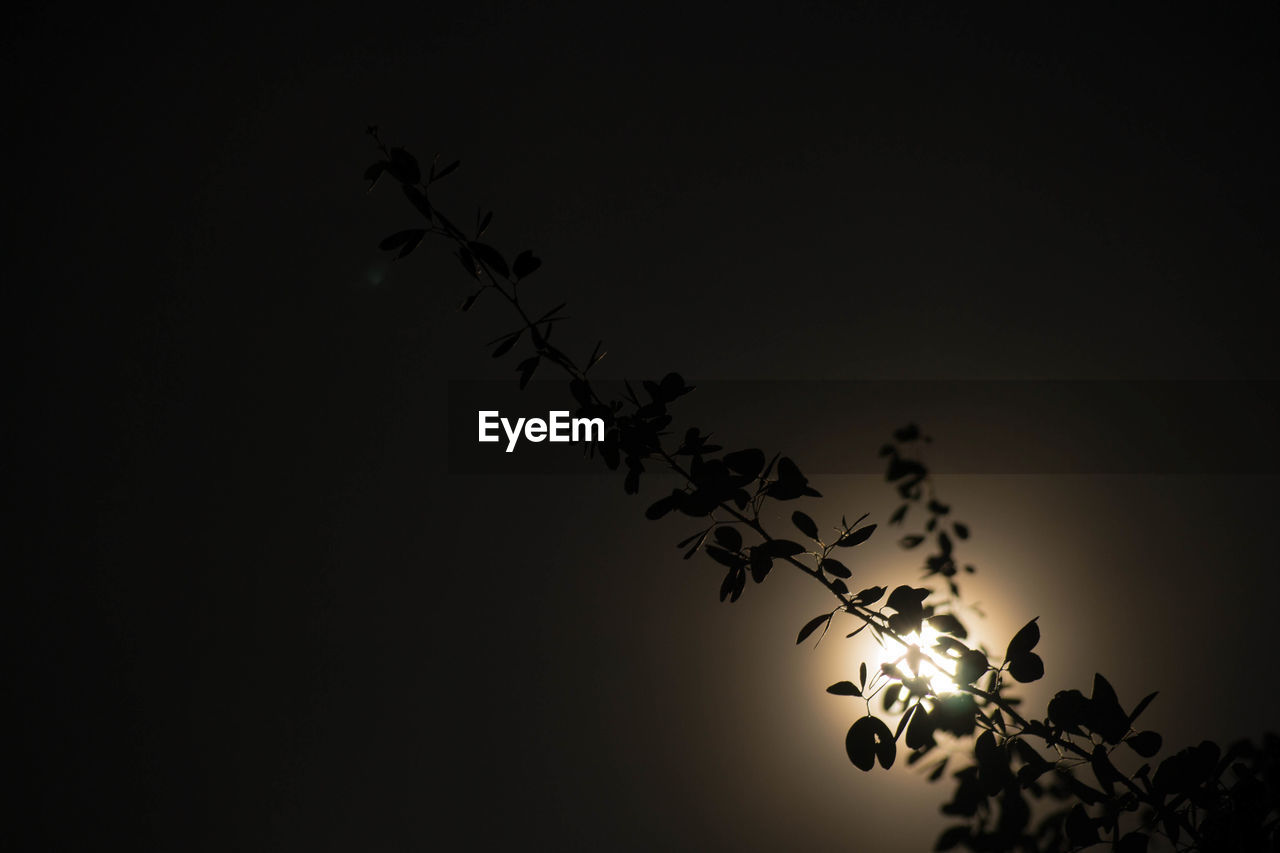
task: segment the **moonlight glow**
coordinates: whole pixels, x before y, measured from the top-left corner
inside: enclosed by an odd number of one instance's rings
[[[879,662],[883,664],[896,664],[909,674],[926,677],[933,692],[940,696],[957,692],[954,679],[958,662],[934,646],[941,635],[926,622],[922,623],[920,632],[907,634],[902,638],[908,642],[907,651],[901,651],[896,647],[885,646]],[[916,654],[912,649],[916,650],[921,654]]]

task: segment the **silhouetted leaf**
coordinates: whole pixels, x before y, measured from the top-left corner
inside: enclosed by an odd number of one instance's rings
[[[951,614],[940,614],[931,617],[927,620],[932,628],[936,631],[943,634],[951,634],[964,639],[967,635],[967,630],[957,617]]]
[[[821,569],[834,577],[845,579],[850,578],[852,573],[844,564],[839,561],[832,558],[824,558],[820,564]]]
[[[901,524],[905,518],[906,515],[909,508],[909,504],[901,504],[889,518],[889,523],[895,525]]]
[[[460,166],[460,160],[455,160],[436,172],[433,166],[433,173],[430,179],[430,183],[440,180],[456,171]]]
[[[1044,677],[1044,662],[1036,652],[1029,652],[1009,662],[1009,673],[1017,681],[1026,685]]]
[[[387,171],[391,173],[393,177],[405,184],[417,184],[420,180],[420,170],[416,159],[404,149],[399,147],[390,149],[390,161],[387,166]]]
[[[739,551],[742,545],[742,537],[738,530],[729,526],[718,526],[714,532],[714,536],[719,544],[730,551]]]
[[[848,594],[848,589],[846,584],[841,579],[833,579],[830,583],[831,590],[839,595],[843,596]]]
[[[709,534],[709,531],[704,531],[697,536],[696,541],[683,555],[684,560],[690,559],[702,546],[706,538]]]
[[[808,485],[808,481],[794,462],[786,457],[781,457],[777,463],[776,479],[770,485],[768,494],[778,500],[790,500],[804,496],[821,497],[820,493]]]
[[[520,374],[519,386],[522,391],[525,388],[539,365],[540,361],[540,356],[533,356],[523,361],[518,365],[517,369]]]
[[[952,528],[958,538],[962,540],[968,540],[970,533],[968,526],[959,522],[954,522]]]
[[[483,291],[484,290],[477,290],[468,296],[463,302],[460,307],[460,310],[464,312],[468,311],[474,304]]]
[[[1158,695],[1158,691],[1151,693],[1142,699],[1135,707],[1129,716],[1129,721],[1131,725]]]
[[[481,262],[486,265],[500,277],[505,278],[509,276],[509,270],[506,262],[498,251],[486,244],[478,242],[470,242],[468,247],[474,256]]]
[[[920,609],[922,601],[928,596],[930,590],[923,588],[914,588],[907,585],[900,585],[893,590],[886,605],[901,612],[908,612]]]
[[[1085,811],[1082,805],[1076,803],[1069,812],[1065,824],[1065,831],[1072,844],[1078,846],[1085,846],[1098,843],[1100,839],[1093,823]]]
[[[956,825],[948,828],[940,835],[934,847],[934,851],[948,851],[971,839],[971,828],[966,825]]]
[[[519,339],[521,332],[516,332],[502,339],[498,346],[494,350],[491,354],[493,358],[498,358],[504,355],[512,349]]]
[[[1115,848],[1118,853],[1147,853],[1149,841],[1149,836],[1139,831],[1135,830],[1128,833],[1121,838]]]
[[[1041,637],[1037,622],[1038,617],[1029,622],[1017,632],[1008,645],[1005,657],[1009,659],[1019,657],[1028,653],[1035,647]]]
[[[850,532],[836,541],[835,545],[842,547],[852,547],[860,544],[866,541],[874,532],[877,526],[876,524],[871,524]]]
[[[917,703],[910,706],[905,713],[901,716],[893,734],[894,742],[898,741],[906,728],[911,718],[921,711],[921,706]]]
[[[972,734],[976,727],[976,718],[977,706],[973,697],[967,694],[953,694],[939,698],[929,716],[937,729],[962,737]]]
[[[671,494],[655,502],[648,507],[645,514],[649,520],[656,520],[664,516],[677,507],[684,494],[682,491],[673,489]],[[677,548],[684,547],[695,539],[700,539],[707,534],[703,532],[686,539],[677,544]]]
[[[846,751],[852,763],[861,770],[870,771],[878,760],[883,769],[888,769],[893,765],[896,754],[896,748],[891,731],[883,721],[873,716],[862,717],[852,725],[846,737]]]
[[[827,688],[827,692],[836,695],[860,697],[862,693],[858,686],[848,681],[842,681],[832,684]]]
[[[916,710],[906,731],[906,745],[911,749],[921,749],[934,742],[933,737],[934,727],[925,709],[917,704]]]
[[[1045,675],[1043,661],[1038,654],[1029,652],[1009,661],[1008,671],[1013,678],[1021,683],[1029,683],[1037,680]]]
[[[1156,732],[1147,730],[1134,734],[1126,739],[1125,743],[1141,756],[1149,758],[1158,753],[1162,745],[1162,737]]]
[[[1076,734],[1082,733],[1080,727],[1089,716],[1091,702],[1078,690],[1072,689],[1058,692],[1048,704],[1048,716],[1058,726],[1068,732]]]
[[[818,540],[818,529],[816,524],[810,516],[798,510],[792,513],[792,522],[800,532],[811,539]]]
[[[750,568],[753,580],[757,583],[761,583],[767,577],[773,566],[773,559],[766,554],[762,552],[757,548],[752,548],[749,560]]]
[[[1100,673],[1095,673],[1093,694],[1091,698],[1092,712],[1090,723],[1091,727],[1110,743],[1116,744],[1121,741],[1129,729],[1128,715],[1124,713],[1114,689]]]
[[[765,542],[757,547],[770,557],[779,558],[791,557],[805,552],[806,549],[800,544],[790,540],[778,539],[773,539]]]
[[[740,566],[743,562],[742,558],[724,548],[712,545],[707,545],[704,550],[713,559],[717,562],[728,567],[733,568]]]
[[[978,650],[969,650],[961,655],[957,662],[955,681],[963,685],[971,684],[985,673],[989,667],[989,663],[985,654]]]
[[[517,279],[522,279],[532,274],[538,270],[542,263],[541,259],[536,257],[531,250],[525,250],[516,256],[512,268],[512,272]]]
[[[391,251],[409,245],[416,245],[425,236],[425,229],[407,229],[392,234],[380,241],[379,248],[385,251]]]
[[[872,586],[862,590],[856,595],[854,600],[859,604],[868,605],[873,604],[881,599],[884,595],[886,591],[886,587],[882,586]]]
[[[464,246],[458,250],[455,256],[457,257],[464,270],[474,279],[479,279],[481,273],[473,255]]]
[[[905,426],[895,430],[893,434],[896,441],[901,443],[905,443],[917,440],[920,436],[920,431],[917,425],[913,423],[910,423]]]
[[[765,464],[765,456],[763,451],[755,448],[728,453],[723,458],[723,463],[732,471],[748,479],[754,479],[761,471]]]
[[[814,632],[819,627],[830,620],[832,614],[825,613],[811,620],[803,626],[798,635],[796,643],[800,644]]]
[[[925,540],[924,536],[916,534],[903,536],[898,543],[903,549],[910,549],[918,546]]]

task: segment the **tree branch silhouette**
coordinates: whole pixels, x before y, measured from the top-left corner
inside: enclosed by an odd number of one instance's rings
[[[944,580],[950,597],[925,604],[934,590],[906,585],[849,590],[853,572],[835,555],[868,541],[879,525],[841,519],[827,535],[807,513],[795,509],[790,518],[802,541],[771,534],[760,517],[766,502],[821,497],[791,458],[753,448],[726,453],[696,426],[673,439],[669,406],[692,389],[677,372],[642,384],[643,396],[627,381],[621,399],[605,399],[590,376],[605,354],[599,342],[582,365],[550,340],[564,321],[564,303],[538,314],[521,299],[521,284],[542,266],[530,249],[508,258],[482,239],[493,214],[480,215],[472,232],[463,232],[430,198],[431,188],[460,167],[433,161],[425,174],[411,153],[383,142],[375,126],[368,131],[383,156],[364,173],[372,189],[384,175],[391,177],[426,224],[389,235],[379,247],[404,259],[430,236],[449,244],[474,287],[460,307],[467,311],[491,291],[513,311],[520,324],[489,342],[493,358],[505,357],[526,339],[531,353],[515,366],[523,389],[545,360],[566,375],[579,417],[599,417],[607,428],[597,451],[611,471],[625,467],[624,490],[636,495],[648,462],[677,475],[682,485],[649,505],[645,516],[653,521],[674,513],[704,520],[707,524],[677,544],[686,560],[701,552],[725,569],[719,599],[737,601],[750,578],[759,585],[780,562],[816,580],[838,603],[800,628],[797,644],[820,632],[819,643],[841,612],[862,623],[847,638],[870,628],[877,641],[895,643],[901,652],[894,661],[827,687],[830,693],[864,699],[867,713],[851,724],[845,744],[850,761],[861,770],[892,767],[901,741],[913,765],[939,748],[938,733],[971,745],[971,762],[951,774],[957,786],[943,813],[964,819],[941,834],[936,849],[1062,851],[1108,842],[1123,853],[1145,852],[1153,838],[1179,851],[1274,849],[1280,842],[1280,740],[1269,734],[1260,746],[1242,740],[1225,751],[1208,740],[1125,774],[1112,757],[1122,745],[1141,758],[1153,758],[1163,746],[1160,734],[1133,725],[1157,694],[1152,693],[1126,712],[1108,680],[1096,673],[1090,697],[1077,690],[1058,691],[1040,719],[1019,712],[1020,699],[1007,693],[1008,681],[1028,683],[1043,677],[1044,663],[1034,651],[1041,634],[1035,618],[1014,635],[997,664],[984,649],[967,646],[968,631],[955,608],[960,599],[959,575],[975,571],[957,559],[959,544],[971,533],[938,498],[929,469],[911,450],[930,441],[914,424],[900,428],[880,452],[901,503],[888,522],[901,527],[909,515],[927,515],[922,531],[903,535],[898,544],[908,551],[929,543],[923,574]],[[871,711],[877,697],[888,714],[900,714],[895,729]],[[944,776],[951,757],[943,757],[928,775],[933,782]],[[1032,805],[1059,802],[1033,825]],[[937,636],[931,647],[921,648],[922,627],[927,624]],[[935,689],[929,671],[947,676],[946,690]],[[748,544],[743,527],[759,540]],[[1082,778],[1087,767],[1096,785]]]

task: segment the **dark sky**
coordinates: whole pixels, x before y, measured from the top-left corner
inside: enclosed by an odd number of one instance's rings
[[[934,429],[941,488],[976,532],[971,551],[993,646],[1039,614],[1048,676],[1027,693],[1040,701],[1103,670],[1127,703],[1160,688],[1149,718],[1173,744],[1259,734],[1273,720],[1277,686],[1260,673],[1275,600],[1275,393],[1276,365],[1276,8],[1029,11],[1020,4],[816,4],[540,4],[352,4],[344,8],[27,6],[9,14],[0,60],[7,85],[6,336],[17,348],[7,433],[14,543],[9,704],[19,715],[5,761],[22,781],[14,834],[31,849],[403,851],[549,845],[566,849],[865,849],[928,849],[944,794],[905,771],[864,777],[844,757],[841,738],[855,711],[822,692],[860,659],[847,645],[797,650],[794,631],[826,603],[798,577],[776,577],[731,607],[715,601],[720,577],[705,561],[679,561],[680,524],[650,524],[613,478],[549,473],[473,474],[447,455],[448,382],[513,376],[479,346],[503,328],[499,312],[455,313],[466,287],[444,251],[390,265],[375,243],[413,218],[390,186],[366,196],[359,174],[375,157],[365,125],[421,154],[463,159],[446,201],[497,210],[490,238],[510,251],[536,247],[547,302],[570,301],[581,350],[604,336],[610,377],[655,377],[674,369],[725,398],[728,380],[769,380],[766,417],[744,399],[689,410],[735,447],[772,442],[817,473],[828,515],[891,512],[892,496],[871,472],[878,440],[908,415],[957,425]],[[1169,442],[1135,469],[1096,449],[1111,431],[1135,448],[1153,440],[1103,406],[1080,429],[1094,436],[1072,457],[1048,417],[1010,421],[1044,380],[1162,380],[1202,412],[1195,426],[1142,422]],[[871,584],[915,580],[915,569],[884,535],[868,544],[857,571]],[[1001,417],[934,391],[970,380],[1022,380]],[[919,410],[871,396],[825,405],[843,380],[891,380],[918,391]],[[1041,428],[1056,440],[1041,466]]]

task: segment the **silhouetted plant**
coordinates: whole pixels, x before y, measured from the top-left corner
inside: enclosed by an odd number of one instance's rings
[[[754,448],[725,451],[696,426],[672,433],[669,406],[692,390],[678,373],[626,387],[620,399],[606,399],[590,376],[605,352],[599,342],[581,364],[550,339],[564,319],[564,304],[535,313],[523,298],[526,282],[542,265],[530,249],[509,257],[482,240],[493,214],[479,215],[473,228],[465,232],[430,200],[432,186],[458,170],[458,161],[424,170],[406,149],[384,145],[376,128],[368,128],[383,157],[364,173],[371,189],[385,174],[395,180],[423,223],[385,237],[379,247],[405,258],[429,236],[449,244],[473,287],[460,306],[467,312],[488,292],[509,306],[518,324],[489,343],[494,359],[524,349],[515,369],[522,389],[545,362],[566,374],[578,417],[603,418],[607,428],[597,452],[611,470],[625,469],[624,490],[635,495],[648,465],[678,474],[682,485],[648,505],[645,515],[653,521],[673,514],[700,521],[677,545],[686,560],[701,552],[723,569],[720,601],[737,601],[751,581],[760,585],[779,564],[800,572],[822,585],[837,603],[802,626],[796,643],[826,636],[838,617],[857,623],[847,638],[869,629],[878,642],[900,650],[895,660],[871,668],[861,663],[857,678],[829,685],[828,692],[861,700],[865,710],[851,725],[844,744],[850,761],[862,771],[892,767],[902,743],[910,765],[928,759],[930,780],[941,779],[958,753],[965,764],[951,772],[956,790],[941,811],[964,820],[942,832],[935,849],[1062,851],[1107,842],[1124,853],[1144,852],[1155,837],[1180,850],[1263,850],[1280,845],[1280,740],[1268,734],[1259,745],[1243,740],[1224,750],[1210,740],[1126,772],[1124,753],[1150,760],[1162,749],[1161,735],[1135,725],[1156,694],[1150,694],[1126,710],[1107,679],[1097,673],[1089,696],[1076,689],[1057,692],[1043,716],[1023,716],[1009,682],[1032,682],[1044,676],[1044,663],[1035,651],[1041,634],[1034,618],[1011,638],[1000,657],[965,643],[969,635],[958,609],[961,575],[975,571],[956,554],[971,532],[936,495],[928,467],[911,450],[928,439],[914,424],[901,428],[881,450],[887,477],[901,501],[888,524],[905,527],[908,520],[924,516],[920,528],[899,537],[903,549],[922,549],[924,576],[945,581],[947,596],[938,598],[929,587],[871,585],[852,591],[848,556],[878,529],[866,516],[823,526],[802,509],[793,510],[786,536],[765,529],[761,511],[768,501],[788,502],[821,497],[792,458]],[[952,748],[948,757],[933,758],[944,742]],[[872,711],[877,699],[887,719]]]

